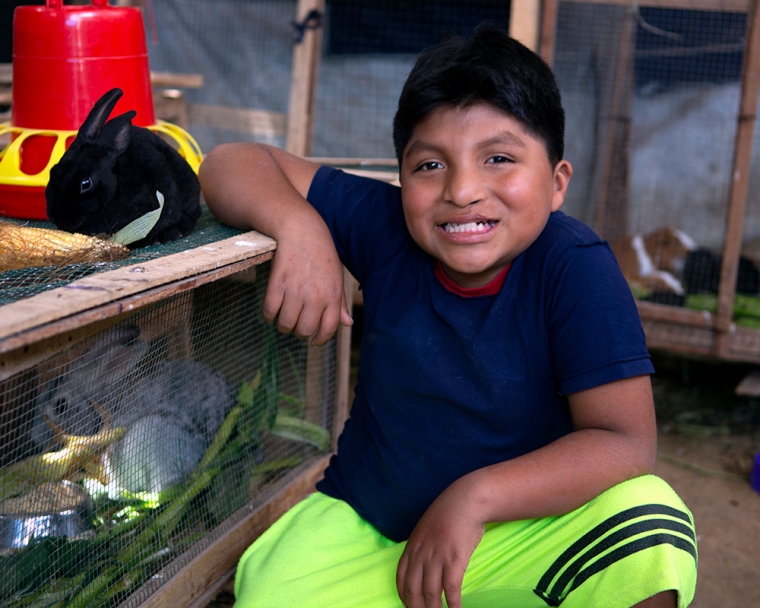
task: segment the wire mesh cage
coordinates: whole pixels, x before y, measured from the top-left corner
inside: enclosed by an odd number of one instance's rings
[[[675,2],[651,2],[633,6],[623,3],[558,2],[552,62],[568,114],[567,156],[576,170],[565,210],[590,224],[610,242],[642,311],[650,345],[693,353],[757,360],[760,349],[755,335],[744,330],[760,325],[760,278],[756,248],[760,194],[760,160],[755,153],[759,136],[753,133],[757,101],[757,65],[752,53],[756,19],[748,3],[701,3],[698,7]],[[737,337],[737,325],[745,340],[745,346],[732,350],[727,343]]]
[[[283,490],[284,483],[325,457],[332,449],[337,366],[335,340],[319,350],[308,347],[306,341],[283,335],[261,318],[260,306],[270,264],[265,262],[162,298],[133,312],[78,329],[81,340],[62,339],[66,346],[45,357],[32,358],[33,365],[15,362],[0,383],[0,573],[0,604],[10,606],[138,606],[264,504]]]
[[[308,3],[283,0],[223,0],[215,2],[212,10],[201,0],[152,0],[149,10],[148,45],[152,69],[169,72],[196,72],[203,75],[203,87],[186,91],[189,128],[204,150],[224,141],[259,141],[286,147],[287,121],[292,121],[301,97],[291,97],[292,80],[313,79],[313,104],[310,108],[312,136],[306,154],[326,158],[394,158],[390,128],[401,88],[418,52],[453,32],[464,33],[486,20],[508,25],[510,4],[501,0],[417,2],[402,0],[331,0]],[[309,33],[318,33],[316,56],[301,67],[296,57]]]

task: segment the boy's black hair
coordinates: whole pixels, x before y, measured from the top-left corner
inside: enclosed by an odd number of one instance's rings
[[[512,38],[500,27],[490,24],[483,24],[468,38],[454,36],[424,51],[418,58],[403,87],[393,125],[393,138],[396,155],[400,166],[404,149],[412,136],[413,130],[435,110],[442,107],[464,107],[483,102],[493,105],[521,123],[527,131],[544,141],[552,168],[563,158],[565,117],[560,94],[551,69],[538,55]]]

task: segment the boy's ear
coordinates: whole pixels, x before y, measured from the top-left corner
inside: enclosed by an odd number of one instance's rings
[[[557,211],[563,204],[573,172],[572,165],[566,160],[560,160],[554,168],[554,189],[551,208],[552,212]]]

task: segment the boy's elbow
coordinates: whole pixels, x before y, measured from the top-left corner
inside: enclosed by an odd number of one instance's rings
[[[629,465],[631,469],[631,473],[630,478],[653,473],[657,459],[657,436],[656,431],[644,437],[639,437],[632,440],[629,458]]]

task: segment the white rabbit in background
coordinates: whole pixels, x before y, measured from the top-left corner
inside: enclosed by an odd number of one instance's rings
[[[204,363],[183,359],[154,361],[148,359],[149,343],[139,339],[140,328],[130,326],[117,329],[100,339],[66,370],[41,388],[36,417],[32,430],[32,439],[39,446],[45,446],[53,436],[46,418],[67,434],[82,435],[95,434],[103,425],[126,428],[126,435],[108,451],[109,494],[117,490],[159,492],[183,480],[197,465],[234,401],[234,388],[220,373]]]

